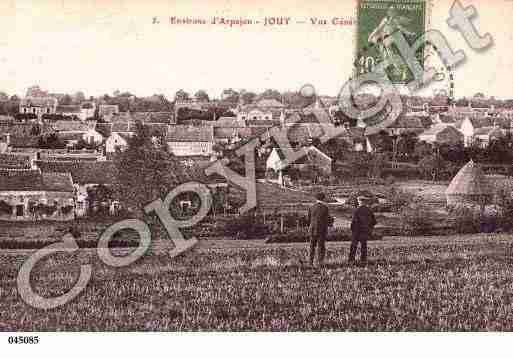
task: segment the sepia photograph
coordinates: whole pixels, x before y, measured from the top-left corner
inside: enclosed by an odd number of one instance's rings
[[[285,333],[338,333],[335,339],[360,332],[405,340],[395,332],[507,332],[513,328],[513,27],[513,0],[297,0],[262,1],[238,0],[4,0],[0,5],[0,315],[1,347],[37,347],[56,332],[72,332],[78,343],[95,343],[95,337],[78,341],[82,333],[106,333],[130,343],[130,334],[155,332],[174,341],[188,333],[272,333],[270,341]]]

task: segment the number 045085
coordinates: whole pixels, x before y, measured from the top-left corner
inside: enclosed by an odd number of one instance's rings
[[[39,342],[39,337],[37,336],[9,336],[8,339],[8,343],[11,344],[38,344]]]

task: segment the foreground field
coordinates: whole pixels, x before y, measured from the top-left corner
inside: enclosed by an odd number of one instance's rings
[[[0,255],[0,327],[1,331],[40,330],[263,330],[270,331],[305,330],[512,330],[513,323],[513,238],[505,236],[476,236],[403,239],[374,242],[370,245],[370,256],[374,259],[366,268],[349,266],[345,262],[348,250],[347,243],[330,243],[328,247],[328,267],[321,269],[306,268],[303,263],[306,253],[305,244],[265,246],[260,242],[206,242],[193,252],[181,258],[170,259],[163,253],[151,254],[130,267],[115,269],[103,265],[92,250],[82,250],[76,256],[56,255],[41,263],[32,274],[37,292],[45,296],[61,294],[69,288],[78,274],[78,263],[94,263],[93,277],[85,291],[75,300],[60,308],[46,311],[36,310],[23,303],[17,294],[16,281],[17,270],[28,254],[17,251],[7,251]]]

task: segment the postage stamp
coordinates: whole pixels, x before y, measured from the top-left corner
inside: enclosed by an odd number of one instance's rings
[[[383,40],[399,31],[410,45],[426,31],[426,17],[427,9],[425,0],[408,0],[404,1],[390,0],[361,0],[358,2],[357,13],[356,56],[355,61],[356,72],[360,75],[372,71],[375,65],[394,55],[399,55],[399,51],[394,46],[385,44]],[[412,80],[412,74],[405,63],[399,64],[397,63],[387,69],[387,73],[392,83],[407,83]],[[416,54],[420,64],[424,66],[424,48],[420,47]]]

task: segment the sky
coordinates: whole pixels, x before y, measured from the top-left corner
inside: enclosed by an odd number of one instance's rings
[[[357,24],[340,26],[330,24],[333,18],[356,19],[356,0],[322,0],[317,2],[302,0],[238,0],[173,0],[1,0],[0,5],[0,44],[0,90],[12,94],[24,95],[28,87],[37,84],[50,92],[73,93],[81,89],[88,97],[110,93],[117,89],[143,96],[162,93],[171,98],[179,88],[192,93],[203,88],[212,97],[218,97],[225,87],[260,92],[268,88],[296,91],[306,84],[312,84],[322,95],[336,95],[350,76],[354,59]],[[495,45],[479,54],[468,46],[459,32],[446,24],[452,0],[431,0],[428,18],[431,28],[441,31],[455,50],[464,50],[468,60],[454,71],[456,97],[471,96],[478,92],[501,98],[513,98],[513,15],[513,0],[486,0],[462,1],[462,6],[475,5],[478,15],[473,21],[481,34],[491,33]],[[232,26],[210,23],[213,17],[259,20],[259,24]],[[175,25],[168,21],[172,17],[206,20],[209,24]],[[290,17],[289,25],[264,26],[265,17]],[[325,18],[329,25],[310,25],[310,18]],[[430,94],[433,90],[427,89],[420,94]],[[153,24],[155,16],[160,23]]]

